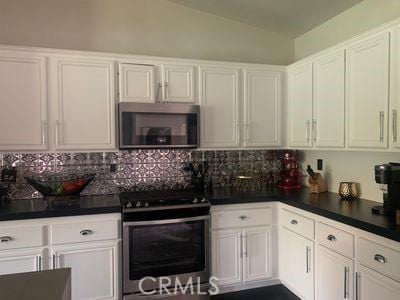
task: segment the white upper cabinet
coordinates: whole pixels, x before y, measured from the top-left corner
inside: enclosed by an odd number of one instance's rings
[[[390,90],[391,88],[390,101],[389,121],[390,127],[389,131],[390,143],[391,147],[399,149],[400,147],[400,124],[399,120],[400,116],[400,84],[399,86],[400,78],[400,27],[393,28],[391,39],[391,79]]]
[[[168,102],[185,103],[196,103],[195,83],[194,79],[195,73],[195,67],[190,65],[167,64],[163,64],[162,67],[163,96],[163,101],[167,103]]]
[[[347,50],[346,106],[347,116],[347,146],[353,148],[361,147],[368,148],[387,148],[388,144],[388,110],[389,88],[389,33],[383,33],[350,46]]]
[[[345,91],[345,54],[344,49],[315,60],[313,64],[313,101],[313,113],[314,117],[312,122],[313,142],[314,146],[319,147],[329,147],[340,148],[344,147],[344,135]]]
[[[288,93],[289,101],[288,106],[289,115],[288,113],[289,139],[289,146],[294,147],[299,147],[304,148],[312,146],[311,131],[312,115],[313,93],[313,76],[312,63],[307,63],[302,65],[289,69],[288,74]]]
[[[54,58],[52,65],[52,100],[54,104],[55,113],[54,128],[55,148],[60,150],[91,149],[111,149],[115,148],[115,122],[114,77],[113,62],[106,60],[97,60],[86,58],[71,58],[63,57],[61,58]]]
[[[201,116],[201,143],[202,147],[234,147],[239,146],[239,108],[240,92],[239,85],[240,69],[234,68],[215,66],[201,66],[199,71]]]
[[[119,66],[119,98],[120,102],[131,102],[154,103],[156,102],[155,79],[155,67],[152,65],[145,65],[133,64],[121,63]],[[159,89],[158,91],[160,94],[161,92]]]
[[[48,148],[47,107],[46,58],[47,57],[30,53],[2,52],[1,50],[0,58],[0,150],[44,150]]]
[[[245,147],[279,146],[281,143],[280,133],[281,111],[281,73],[272,71],[246,68],[244,78],[244,134],[243,143]]]

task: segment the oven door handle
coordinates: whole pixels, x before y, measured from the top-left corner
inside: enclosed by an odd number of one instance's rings
[[[123,222],[123,227],[134,226],[152,225],[169,224],[174,223],[178,223],[194,221],[205,220],[209,220],[211,216],[207,215],[205,216],[201,216],[186,218],[168,219],[162,220],[142,221]]]

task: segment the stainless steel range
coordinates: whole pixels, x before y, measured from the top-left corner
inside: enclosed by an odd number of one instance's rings
[[[209,299],[203,292],[208,290],[209,272],[209,216],[210,204],[205,198],[196,196],[193,192],[185,190],[176,191],[134,192],[121,193],[120,198],[123,209],[123,285],[124,299]],[[186,286],[189,290],[194,295],[184,295],[180,286]]]

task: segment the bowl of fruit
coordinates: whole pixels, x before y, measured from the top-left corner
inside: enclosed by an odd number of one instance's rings
[[[76,196],[80,194],[86,187],[95,177],[95,174],[87,174],[82,176],[73,176],[62,178],[54,177],[42,178],[28,177],[24,177],[27,182],[45,197],[55,197]]]

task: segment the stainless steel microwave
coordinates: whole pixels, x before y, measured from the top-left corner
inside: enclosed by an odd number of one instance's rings
[[[126,149],[161,148],[196,148],[199,144],[199,119],[200,108],[198,105],[182,104],[158,104],[136,103],[121,102],[118,109],[119,113],[119,149]]]

